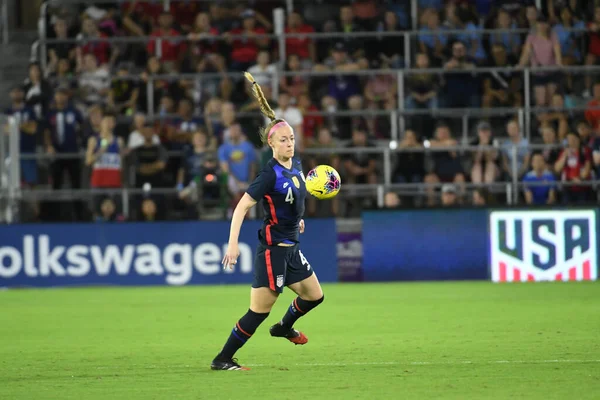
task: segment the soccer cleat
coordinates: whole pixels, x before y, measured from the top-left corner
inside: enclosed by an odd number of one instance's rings
[[[270,332],[271,336],[276,337],[282,337],[287,339],[291,342],[297,345],[303,345],[308,342],[308,338],[301,332],[292,328],[290,329],[284,329],[281,323],[277,323],[270,328]]]
[[[223,359],[215,358],[211,364],[211,370],[222,370],[235,371],[233,370],[240,371],[238,370],[247,371],[251,369],[242,366],[237,363],[237,359]]]

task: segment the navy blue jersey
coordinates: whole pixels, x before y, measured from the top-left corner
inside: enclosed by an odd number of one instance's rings
[[[263,200],[263,206],[265,213],[265,217],[263,226],[259,233],[259,237],[262,243],[269,245],[275,245],[279,243],[286,243],[291,244],[299,242],[299,222],[304,216],[306,192],[305,181],[300,160],[295,157],[292,161],[292,166],[289,170],[272,157],[248,188],[247,193],[256,201]]]
[[[19,126],[25,123],[36,120],[36,116],[33,109],[26,106],[18,109],[12,107],[6,110],[5,114],[15,117]],[[37,144],[37,134],[30,134],[20,130],[20,151],[23,153],[35,153]]]
[[[77,109],[70,107],[60,110],[55,109],[50,111],[47,117],[48,128],[50,129],[53,145],[57,152],[78,152],[80,149],[78,130],[83,122],[83,118]]]

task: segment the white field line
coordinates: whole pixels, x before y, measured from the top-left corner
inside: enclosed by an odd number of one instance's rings
[[[557,364],[600,363],[600,359],[589,359],[585,360],[571,359],[550,359],[548,360],[503,360],[481,361],[458,360],[450,361],[413,361],[365,362],[342,362],[320,363],[295,363],[289,364],[286,366],[306,367],[318,367],[322,366],[337,367],[360,366],[425,366],[429,365],[433,366],[440,365],[471,365],[518,364]],[[144,369],[158,369],[181,368],[197,368],[201,366],[197,364],[161,365],[152,365],[130,364],[126,366],[122,365],[116,366],[98,366],[94,368],[99,370],[112,369],[119,369],[131,367],[140,367]],[[275,367],[278,365],[272,364],[248,364],[242,363],[243,366],[252,367]],[[286,365],[280,365],[284,368]]]

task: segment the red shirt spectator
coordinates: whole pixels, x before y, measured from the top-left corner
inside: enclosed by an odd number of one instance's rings
[[[194,24],[195,19],[200,10],[200,4],[196,2],[181,0],[179,1],[172,2],[172,9],[175,20],[184,31],[189,32]]]
[[[286,39],[286,55],[296,55],[302,59],[313,58],[314,54],[313,41],[310,37],[294,37]],[[314,33],[315,31],[313,27],[303,23],[302,18],[298,13],[294,12],[289,15],[287,25],[285,29],[285,33],[299,34],[306,33]]]
[[[316,106],[312,104],[309,95],[304,94],[299,97],[298,102],[298,106],[303,116],[303,134],[308,143],[316,139],[317,132],[319,128],[323,125],[323,116],[319,115],[306,115],[307,113],[314,112],[318,112],[319,110]]]
[[[142,16],[150,17],[156,24],[161,14],[164,10],[163,2],[156,2],[138,1],[136,0],[134,1],[127,2],[121,5],[121,10],[123,14],[127,15],[133,13]],[[171,9],[173,8],[173,4],[171,4]]]
[[[592,56],[600,57],[600,7],[595,7],[594,14],[594,20],[586,25],[589,31],[589,40],[588,51]]]
[[[84,20],[81,33],[76,38],[84,43],[79,48],[78,57],[80,57],[80,62],[83,57],[88,54],[93,54],[96,58],[98,65],[103,65],[109,63],[111,56],[111,47],[108,41],[99,41],[96,39],[107,38],[107,36],[99,31],[96,22],[89,18]],[[86,41],[86,39],[94,39],[91,41]]]
[[[245,63],[255,62],[259,49],[256,39],[237,38],[233,40],[232,47],[231,59],[236,62]],[[249,34],[241,28],[230,30],[231,35],[236,35]],[[256,27],[251,32],[255,34],[265,34],[266,30],[261,27]]]
[[[593,88],[593,99],[588,102],[586,111],[585,112],[585,117],[591,126],[594,131],[599,132],[600,130],[600,83],[596,83]]]
[[[178,60],[180,55],[185,49],[185,44],[179,39],[175,39],[171,40],[167,39],[161,39],[161,53],[159,57],[160,61],[174,62]],[[172,27],[173,19],[171,14],[163,12],[159,18],[159,23],[160,27],[152,32],[151,37],[180,36],[180,33]],[[156,44],[155,40],[151,40],[148,44],[147,49],[149,55],[156,55]]]
[[[199,13],[195,18],[194,24],[192,30],[188,35],[188,39],[190,40],[190,45],[191,51],[194,56],[202,56],[211,53],[217,53],[218,49],[218,42],[215,37],[219,34],[217,29],[211,26],[210,21],[210,16],[206,13]]]
[[[592,161],[591,150],[587,147],[582,147],[579,136],[572,132],[567,136],[568,148],[562,150],[555,165],[556,172],[561,173],[562,180],[565,182],[578,182],[588,180],[590,176],[591,168],[591,159]],[[581,192],[590,190],[590,186],[570,186],[565,189],[571,192]]]

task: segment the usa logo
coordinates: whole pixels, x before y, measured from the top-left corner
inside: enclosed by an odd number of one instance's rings
[[[596,211],[592,210],[554,210],[552,211],[494,211],[490,213],[490,265],[493,282],[563,281],[597,280],[597,267]]]

